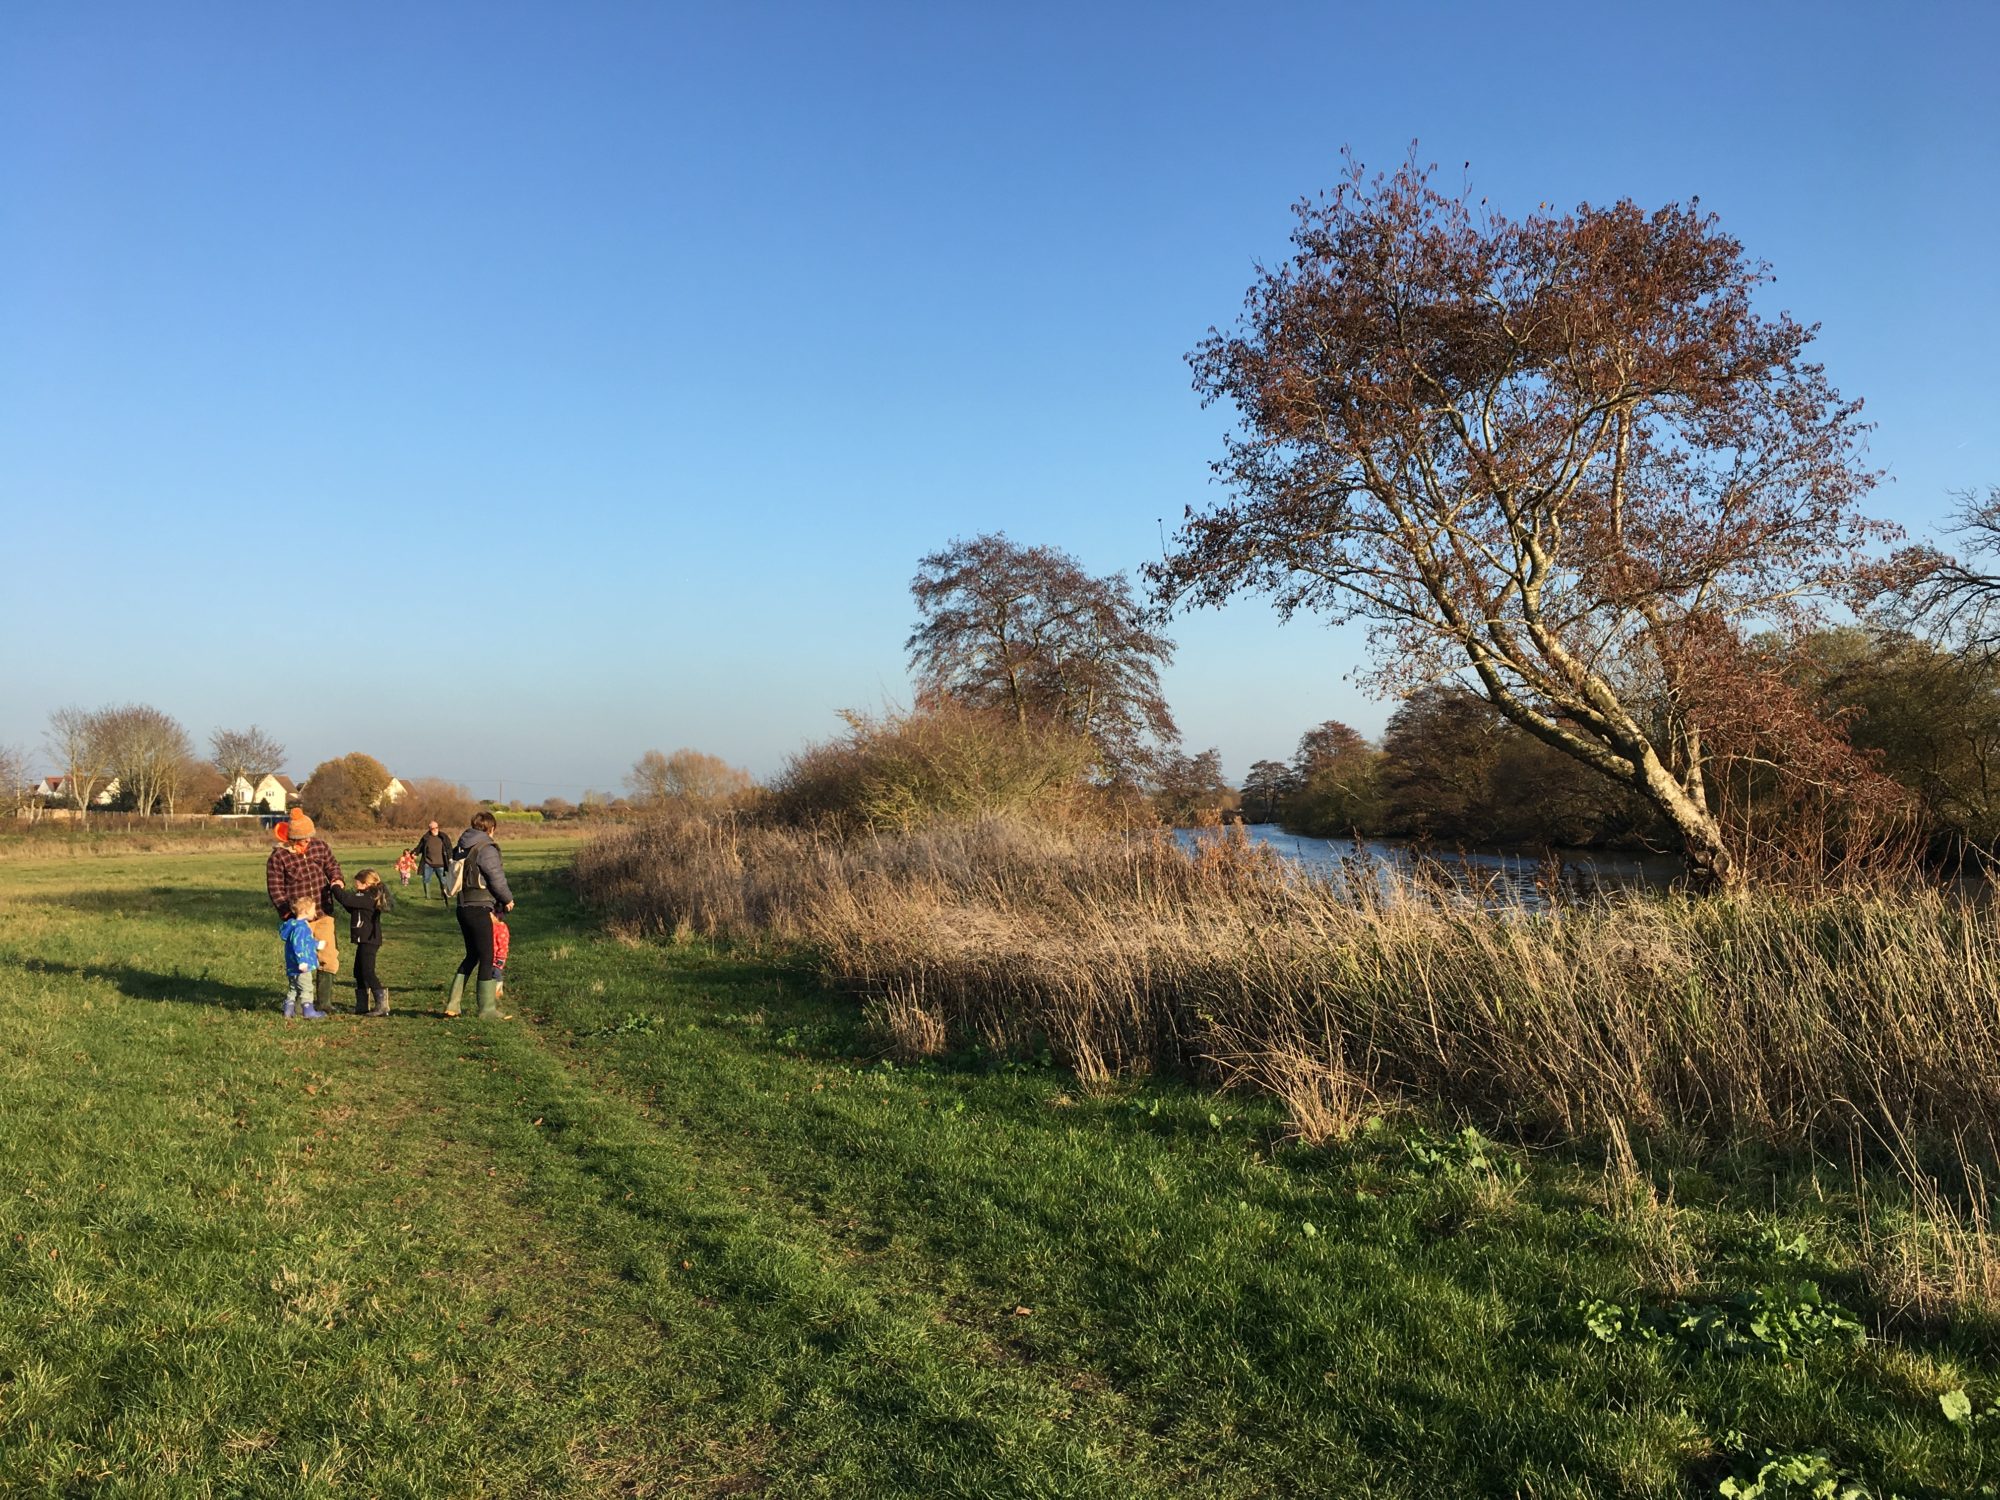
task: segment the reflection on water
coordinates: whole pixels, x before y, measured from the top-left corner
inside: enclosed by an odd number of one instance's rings
[[[1546,904],[1553,890],[1580,896],[1665,887],[1684,873],[1679,858],[1577,850],[1556,850],[1543,855],[1493,851],[1464,851],[1433,847],[1424,849],[1396,840],[1335,841],[1294,835],[1273,824],[1254,824],[1242,828],[1252,843],[1269,847],[1317,877],[1339,884],[1371,873],[1384,890],[1415,874],[1440,875],[1482,905],[1539,907]],[[1179,830],[1176,837],[1191,850],[1201,841],[1230,836],[1232,829]]]

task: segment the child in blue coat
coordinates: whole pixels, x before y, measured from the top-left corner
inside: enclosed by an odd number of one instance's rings
[[[317,915],[317,904],[309,899],[298,899],[293,902],[294,915],[281,923],[279,930],[284,949],[287,990],[282,1012],[288,1020],[297,1015],[315,1019],[325,1016],[313,1004],[315,978],[319,965],[319,941],[312,932],[311,922]]]

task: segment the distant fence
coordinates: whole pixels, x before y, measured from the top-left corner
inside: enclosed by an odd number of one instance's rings
[[[236,813],[226,814],[204,813],[140,814],[128,811],[92,810],[86,816],[74,808],[45,807],[18,809],[14,820],[21,823],[83,823],[92,828],[117,829],[157,829],[165,827],[212,827],[224,829],[236,826],[270,826],[281,819],[282,814]]]

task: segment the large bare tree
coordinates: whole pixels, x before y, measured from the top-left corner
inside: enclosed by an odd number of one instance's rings
[[[216,766],[227,781],[236,811],[242,812],[248,800],[237,795],[235,789],[240,779],[252,789],[265,775],[276,773],[283,764],[285,749],[283,744],[254,724],[245,730],[215,729],[210,738],[211,753]]]
[[[100,788],[110,775],[111,746],[106,713],[70,705],[51,712],[45,739],[46,748],[61,768],[66,787],[81,819],[86,817]]]
[[[711,754],[683,747],[668,755],[655,749],[644,752],[625,779],[634,800],[643,806],[658,809],[672,808],[695,813],[721,812],[744,801],[756,786],[750,774]]]
[[[1960,551],[1954,554],[1928,545],[1914,546],[1899,554],[1884,578],[1885,592],[1877,602],[1891,625],[1921,629],[1968,653],[1989,658],[2000,656],[2000,484],[1983,493],[1960,492],[1950,531],[1957,539]]]
[[[121,796],[129,800],[134,811],[148,817],[166,801],[170,801],[193,751],[186,731],[171,715],[151,705],[131,704],[105,710],[99,716],[107,740],[111,771],[118,780]]]
[[[1506,219],[1466,193],[1443,193],[1414,158],[1392,175],[1368,177],[1356,163],[1333,194],[1298,204],[1291,259],[1258,272],[1237,327],[1210,335],[1189,358],[1203,400],[1232,403],[1241,422],[1216,470],[1233,499],[1187,520],[1153,579],[1164,598],[1215,603],[1245,587],[1269,592],[1282,612],[1309,610],[1370,626],[1385,683],[1404,688],[1463,674],[1514,723],[1651,801],[1680,833],[1693,868],[1727,890],[1745,882],[1744,843],[1731,838],[1711,794],[1718,719],[1734,726],[1759,697],[1747,634],[1796,629],[1862,570],[1865,545],[1893,530],[1864,520],[1857,505],[1876,477],[1862,465],[1859,413],[1805,357],[1814,329],[1752,306],[1769,273],[1694,203],[1646,212],[1628,202]],[[1745,730],[1759,757],[1783,759],[1783,746]]]
[[[1173,642],[1152,627],[1123,575],[1092,576],[1068,553],[1042,546],[1023,547],[996,533],[959,541],[922,559],[911,586],[920,620],[906,643],[913,674],[924,692],[974,706],[1000,709],[1022,724],[1057,724],[1092,739],[1106,775],[1130,776],[1145,764],[1152,749],[1176,746],[1180,735],[1160,689],[1159,671],[1173,658]]]
[[[11,745],[0,745],[0,810],[17,817],[29,811],[32,803],[29,793],[30,783],[27,759],[18,747]]]

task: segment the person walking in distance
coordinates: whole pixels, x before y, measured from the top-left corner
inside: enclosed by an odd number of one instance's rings
[[[446,898],[446,868],[452,845],[442,833],[437,820],[431,819],[427,828],[408,852],[418,860],[420,868],[420,881],[423,894],[427,897],[431,876],[436,875],[441,900]]]
[[[499,847],[492,837],[497,824],[490,811],[480,810],[458,840],[452,856],[462,862],[456,912],[467,954],[455,974],[444,1014],[448,1017],[459,1016],[466,985],[475,976],[480,1019],[501,1020],[495,975],[493,919],[497,911],[510,913],[515,905],[506,880]]]

